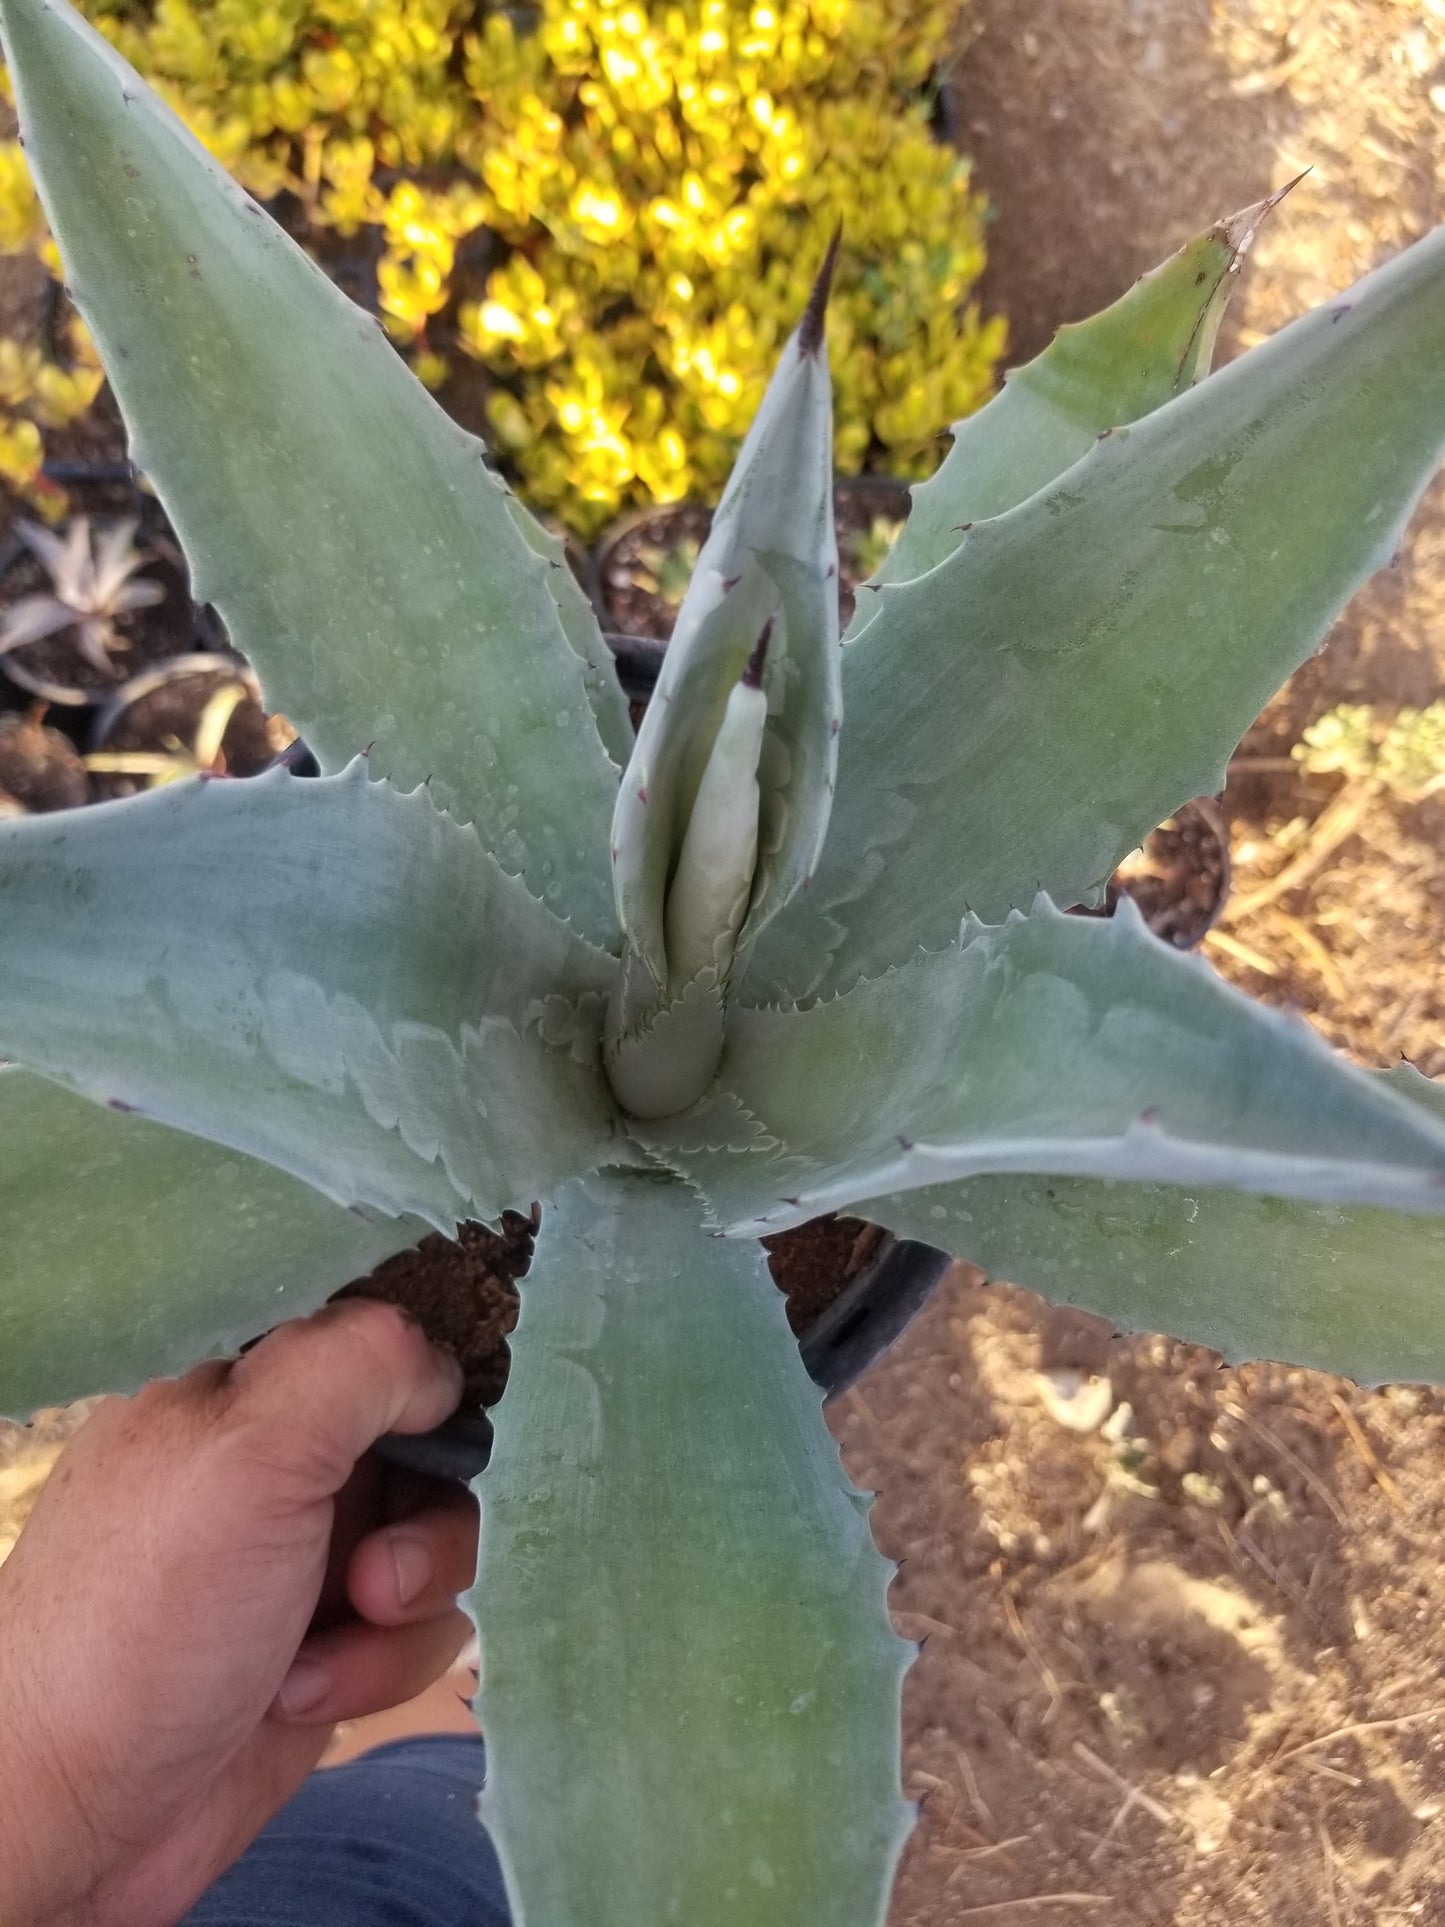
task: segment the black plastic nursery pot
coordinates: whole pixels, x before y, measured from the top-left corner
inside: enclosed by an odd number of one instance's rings
[[[604,625],[627,635],[664,641],[670,633],[682,590],[711,524],[713,508],[692,501],[667,505],[642,507],[621,516],[606,529],[594,548],[595,602]],[[840,558],[840,610],[845,627],[852,615],[854,590],[882,560],[869,544],[876,527],[901,524],[909,510],[908,485],[888,476],[866,474],[837,478],[834,494]]]
[[[43,721],[44,704],[36,703],[29,711],[0,713],[0,815],[39,813],[82,806],[90,800],[90,784],[85,764],[70,737]]]
[[[786,1292],[789,1271],[811,1272],[811,1292],[827,1300],[797,1334],[803,1363],[828,1400],[845,1390],[892,1345],[929,1297],[951,1262],[947,1254],[847,1220],[820,1220],[769,1241],[775,1277]],[[486,1467],[494,1438],[488,1410],[468,1403],[441,1426],[426,1435],[388,1435],[376,1448],[391,1462],[429,1476],[470,1480]],[[372,1277],[345,1288],[348,1295],[395,1297],[424,1316],[431,1292],[415,1290],[418,1277],[426,1272],[425,1247],[382,1265]],[[817,1252],[805,1249],[815,1239],[824,1245],[869,1243],[868,1258],[847,1276],[836,1272],[830,1281],[817,1278]],[[494,1356],[503,1375],[506,1357],[504,1331],[498,1330]],[[430,1268],[434,1277],[449,1267],[434,1260]],[[520,1220],[511,1235],[520,1230],[524,1239],[529,1228]]]
[[[191,651],[160,663],[121,685],[104,705],[90,712],[89,746],[92,751],[128,753],[175,753],[193,748],[208,702],[224,688],[239,685],[244,694],[228,718],[221,742],[221,770],[238,778],[258,774],[277,760],[278,751],[285,746],[290,731],[276,732],[263,707],[259,681],[243,658],[231,651]],[[119,772],[95,776],[102,791],[113,797],[130,793],[146,780]]]
[[[185,685],[192,679],[206,678],[209,686],[224,681],[242,681],[253,701],[260,702],[260,684],[244,659],[231,651],[190,651],[167,659],[125,681],[93,709],[89,721],[89,747],[97,751],[113,746],[128,719],[134,721],[138,710],[151,699]]]

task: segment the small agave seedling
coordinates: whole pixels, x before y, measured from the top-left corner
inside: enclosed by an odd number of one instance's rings
[[[518,1919],[529,1927],[819,1927],[876,1922],[909,1821],[896,1764],[903,1647],[890,1633],[865,1500],[844,1482],[755,1238],[837,1206],[1129,1324],[1378,1378],[1435,1375],[1445,1355],[1445,1092],[1406,1068],[1371,1076],[1149,936],[1138,920],[1066,917],[1170,809],[1212,788],[1251,717],[1394,543],[1445,441],[1445,231],[1207,380],[1219,310],[1261,209],[1209,230],[1100,317],[1065,332],[957,436],[838,646],[823,285],[790,343],[725,494],[636,744],[601,636],[553,544],[354,309],[61,0],[0,0],[29,159],[133,438],[208,599],[332,775],[174,784],[135,799],[0,828],[0,1167],[0,1405],[12,1410],[176,1368],[303,1308],[429,1228],[544,1203],[493,1463],[481,1481],[484,1800]]]
[[[51,577],[52,590],[23,596],[9,606],[0,625],[0,653],[32,644],[54,634],[74,629],[76,646],[86,661],[108,677],[115,675],[113,655],[129,646],[116,627],[118,617],[164,600],[164,585],[136,574],[146,558],[134,545],[137,523],[133,518],[118,522],[97,537],[87,516],[75,517],[65,536],[25,519],[16,526],[21,537]]]

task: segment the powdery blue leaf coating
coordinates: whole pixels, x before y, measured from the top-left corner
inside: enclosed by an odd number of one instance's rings
[[[0,1068],[0,1412],[22,1419],[38,1407],[102,1391],[129,1392],[151,1377],[181,1372],[205,1356],[225,1356],[275,1323],[316,1309],[331,1292],[427,1234],[420,1221],[339,1206],[284,1172],[223,1147],[99,1105],[21,1068]]]
[[[758,1003],[837,991],[950,939],[966,910],[994,921],[1044,889],[1059,903],[1078,902],[1106,879],[1120,858],[1186,798],[1222,787],[1225,764],[1246,728],[1291,670],[1315,648],[1357,585],[1392,557],[1408,515],[1445,449],[1445,230],[1439,230],[1328,304],[1149,415],[1095,443],[1092,452],[1019,506],[975,526],[931,573],[881,589],[876,615],[843,655],[844,730],[830,837],[815,882],[761,936],[745,989]]]
[[[475,830],[439,813],[423,790],[404,796],[367,778],[360,764],[334,778],[306,782],[279,771],[245,783],[201,780],[167,786],[130,801],[8,823],[0,831],[0,1052],[86,1092],[273,1163],[337,1200],[420,1217],[450,1233],[459,1219],[527,1208],[540,1189],[624,1154],[598,1059],[601,1014],[616,965],[551,915],[486,855]]]
[[[628,1927],[676,1921],[691,1927],[876,1927],[910,1817],[898,1785],[899,1690],[909,1651],[890,1631],[883,1602],[890,1570],[871,1544],[867,1501],[847,1484],[760,1249],[707,1238],[688,1188],[656,1175],[610,1173],[566,1187],[545,1212],[523,1299],[491,1465],[477,1483],[483,1516],[481,1566],[472,1600],[484,1651],[479,1711],[490,1762],[481,1810],[506,1871],[515,1927]]]
[[[617,783],[591,704],[621,702],[605,662],[584,663],[569,642],[549,581],[555,571],[484,466],[484,449],[446,416],[389,346],[376,321],[354,305],[227,174],[104,40],[67,6],[7,0],[0,13],[28,161],[60,247],[68,288],[89,325],[130,433],[132,456],[154,483],[185,549],[197,598],[214,604],[262,679],[269,706],[285,711],[328,768],[337,769],[370,747],[370,771],[408,789],[430,779],[438,802],[473,821],[500,864],[595,942],[615,941],[606,838]],[[587,649],[571,608],[568,630]]]

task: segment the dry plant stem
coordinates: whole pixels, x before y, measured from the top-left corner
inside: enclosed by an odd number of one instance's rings
[[[893,1614],[895,1626],[903,1637],[910,1638],[915,1636],[906,1630],[907,1625],[922,1627],[925,1633],[936,1632],[959,1638],[966,1637],[958,1627],[925,1614],[911,1611],[904,1611]]]
[[[1138,1805],[1162,1825],[1173,1826],[1174,1818],[1167,1808],[1140,1790],[1081,1741],[1075,1741],[1073,1751],[1077,1757],[1126,1795],[1126,1805]]]
[[[1275,1757],[1271,1764],[1280,1766],[1300,1756],[1341,1740],[1365,1733],[1393,1730],[1445,1716],[1445,1704],[1395,1717],[1347,1724],[1319,1737],[1303,1743]]]
[[[1323,1861],[1324,1883],[1330,1918],[1331,1927],[1343,1927],[1334,1868],[1334,1853],[1322,1812],[1317,1817],[1317,1827]]]
[[[1365,1783],[1360,1777],[1346,1773],[1306,1755],[1301,1758],[1300,1764],[1318,1777],[1355,1789],[1361,1788]]]
[[[1215,927],[1207,932],[1203,940],[1205,946],[1215,948],[1223,954],[1270,978],[1278,978],[1283,974],[1280,966],[1254,949]]]
[[[1339,1500],[1317,1474],[1273,1432],[1237,1405],[1226,1403],[1223,1408],[1228,1415],[1249,1429],[1299,1474],[1328,1508],[1341,1526],[1348,1530],[1353,1530],[1352,1522]]]
[[[1246,917],[1311,876],[1328,855],[1352,834],[1363,819],[1380,788],[1375,778],[1364,777],[1350,780],[1320,814],[1309,834],[1305,845],[1281,871],[1253,891],[1230,901],[1223,913],[1232,923]]]
[[[1398,1510],[1403,1504],[1401,1491],[1393,1476],[1379,1459],[1353,1412],[1339,1393],[1331,1392],[1330,1398],[1360,1456],[1374,1480],[1380,1487],[1393,1507]]]
[[[961,1771],[973,1810],[987,1836],[997,1831],[996,1822],[992,1813],[982,1796],[970,1755],[963,1746],[959,1745],[955,1749]],[[1004,1846],[1017,1844],[1017,1840],[999,1843]]]
[[[1000,1853],[1006,1853],[1019,1846],[1027,1844],[1029,1835],[1017,1835],[996,1843],[976,1848],[957,1850],[955,1857],[960,1861],[972,1864]],[[956,1873],[950,1876],[950,1882],[957,1877]]]
[[[1025,1629],[1015,1601],[1005,1590],[1001,1595],[1006,1617],[1013,1635],[1038,1674],[1050,1698],[1050,1705],[1044,1716],[1044,1723],[1048,1724],[1055,1716],[1064,1696],[1057,1678],[1041,1655]]]
[[[1310,928],[1301,919],[1279,911],[1278,917],[1281,927],[1288,932],[1316,969],[1332,999],[1338,1004],[1347,1004],[1348,997],[1343,977],[1329,952]]]
[[[1036,1895],[1001,1901],[966,1909],[952,1917],[957,1921],[990,1918],[1013,1911],[1053,1907],[1064,1908],[1090,1908],[1109,1904],[1110,1896],[1078,1892],[1064,1892],[1051,1895]]]

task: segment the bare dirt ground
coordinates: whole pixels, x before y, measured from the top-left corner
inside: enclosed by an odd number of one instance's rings
[[[833,1414],[850,1473],[879,1496],[874,1528],[902,1569],[892,1595],[901,1630],[925,1643],[906,1687],[906,1784],[922,1808],[897,1891],[891,1927],[1040,1927],[1097,1921],[1116,1927],[1445,1927],[1445,1400],[1409,1387],[1366,1393],[1341,1381],[1271,1366],[1224,1372],[1210,1354],[1147,1337],[1123,1340],[959,1267],[902,1343]],[[1201,225],[1313,167],[1258,242],[1224,349],[1247,346],[1445,218],[1445,0],[973,0],[959,72],[964,138],[999,212],[984,298],[1011,315],[1016,359],[1037,351],[1057,324],[1099,307]],[[1364,1063],[1411,1060],[1445,1075],[1445,806],[1376,799],[1298,887],[1224,924],[1211,960],[1255,995],[1293,1004]],[[1298,856],[1340,785],[1272,768],[1306,724],[1338,700],[1424,705],[1445,689],[1445,489],[1435,486],[1396,567],[1374,582],[1254,732],[1228,796],[1239,901]],[[25,1510],[51,1447],[0,1435],[0,1557]],[[1065,1373],[1083,1374],[1100,1423],[1080,1433],[1055,1416]]]
[[[879,1492],[874,1529],[902,1569],[892,1595],[901,1630],[925,1643],[905,1689],[907,1790],[923,1804],[895,1897],[893,1927],[1108,1922],[1110,1927],[1320,1927],[1445,1921],[1445,1408],[1435,1391],[1374,1391],[1275,1365],[1226,1372],[1211,1354],[1148,1337],[1125,1339],[959,1267],[899,1346],[836,1411],[835,1429],[856,1482]],[[1037,351],[1057,324],[1100,306],[1197,228],[1313,167],[1259,240],[1234,310],[1224,354],[1249,345],[1445,219],[1445,0],[973,0],[970,42],[957,66],[965,142],[998,211],[985,297],[1011,316],[1015,360]],[[1342,782],[1271,769],[1307,724],[1339,700],[1424,705],[1445,692],[1445,490],[1435,485],[1394,568],[1375,580],[1253,733],[1227,796],[1240,902],[1315,838],[1323,858],[1300,885],[1223,924],[1211,961],[1255,995],[1294,1005],[1359,1060],[1445,1073],[1445,808],[1374,798],[1348,838],[1324,851],[1316,826]],[[1066,1371],[1097,1375],[1102,1427],[1080,1434],[1051,1413]]]

